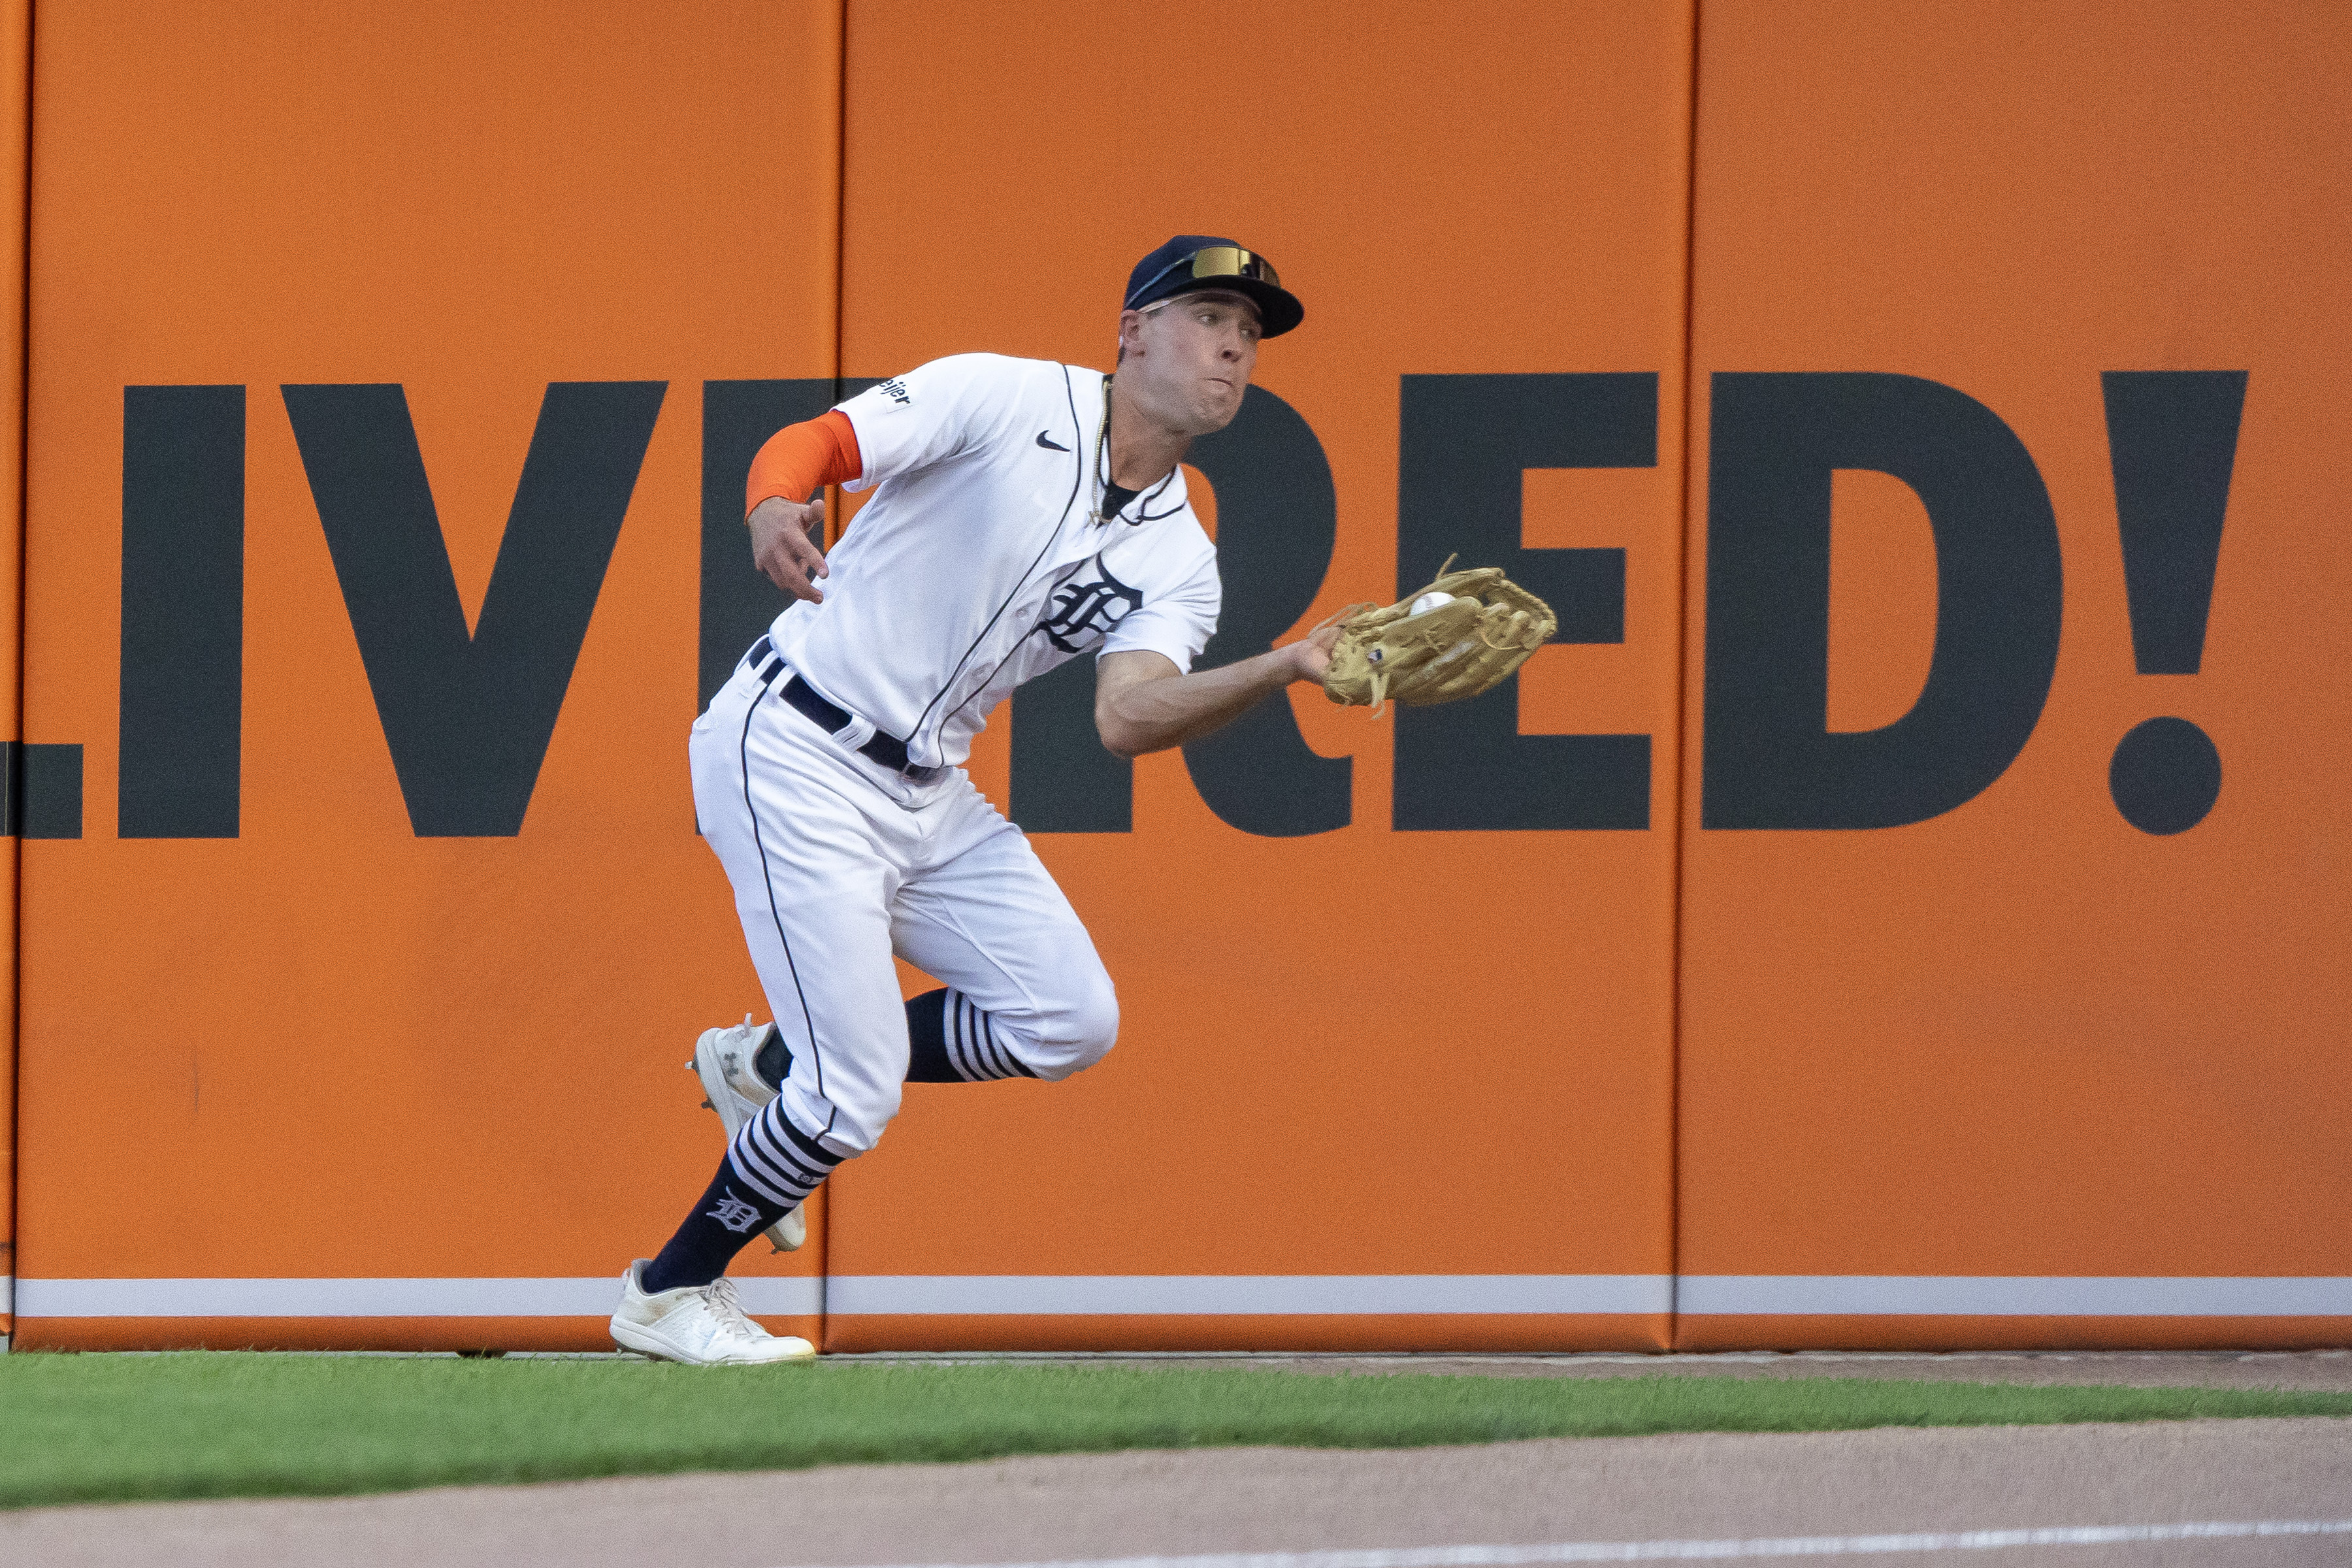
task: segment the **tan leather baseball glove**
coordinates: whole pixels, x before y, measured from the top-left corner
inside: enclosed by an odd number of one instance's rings
[[[1377,706],[1388,699],[1408,707],[1444,703],[1484,693],[1511,674],[1557,631],[1557,616],[1542,600],[1510,582],[1497,567],[1444,573],[1419,592],[1386,607],[1363,606],[1345,613],[1322,684],[1328,697],[1337,704]],[[1438,601],[1415,615],[1414,605],[1434,598]]]

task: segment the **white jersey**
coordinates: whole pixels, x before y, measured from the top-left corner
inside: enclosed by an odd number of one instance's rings
[[[1214,630],[1221,597],[1214,549],[1189,505],[1181,468],[1105,521],[1096,519],[1108,479],[1108,452],[1099,446],[1107,388],[1102,373],[1050,362],[969,353],[934,361],[841,404],[857,436],[863,475],[845,488],[877,490],[830,555],[823,605],[794,601],[772,626],[775,649],[826,699],[905,742],[914,764],[961,764],[992,708],[1016,686],[1082,653],[1156,650],[1187,671]]]

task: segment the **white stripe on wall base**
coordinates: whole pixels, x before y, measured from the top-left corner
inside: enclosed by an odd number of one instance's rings
[[[764,1314],[1176,1315],[1665,1313],[1672,1306],[1672,1279],[1661,1276],[942,1277],[843,1277],[831,1279],[737,1278],[746,1309]],[[18,1310],[26,1318],[194,1317],[580,1316],[609,1314],[617,1300],[617,1280],[593,1279],[26,1279]]]
[[[738,1278],[746,1309],[762,1315],[1007,1315],[1079,1316],[1685,1314],[1885,1316],[2352,1317],[2352,1278],[2158,1278],[1770,1276],[856,1276],[819,1279]],[[16,1279],[14,1310],[23,1319],[116,1317],[161,1318],[576,1317],[609,1315],[617,1299],[618,1280],[600,1276],[583,1279]]]
[[[618,1275],[584,1278],[493,1279],[20,1279],[16,1310],[22,1318],[155,1318],[609,1317],[620,1300]],[[823,1310],[823,1281],[815,1278],[737,1278],[745,1310],[761,1315],[815,1315]]]
[[[2352,1278],[2294,1277],[2044,1277],[1683,1276],[1677,1282],[1676,1310],[1682,1314],[1854,1315],[2208,1317],[2352,1316]]]
[[[1672,1278],[1664,1275],[1599,1276],[1572,1275],[1399,1276],[835,1277],[828,1281],[828,1312],[834,1315],[1277,1315],[1664,1313],[1672,1310]]]

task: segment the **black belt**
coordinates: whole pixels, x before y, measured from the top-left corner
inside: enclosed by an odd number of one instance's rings
[[[933,782],[950,771],[945,766],[912,765],[905,742],[878,731],[856,751],[865,756],[913,783],[922,784]],[[833,734],[855,723],[855,716],[823,698],[797,673],[776,692],[781,699]],[[784,662],[774,651],[771,637],[764,636],[748,652],[745,662],[753,668],[761,684],[772,687],[776,677],[785,669]]]

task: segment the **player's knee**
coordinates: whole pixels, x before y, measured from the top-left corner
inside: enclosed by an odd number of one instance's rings
[[[1030,1064],[1039,1078],[1054,1082],[1094,1065],[1108,1053],[1118,1035],[1119,1013],[1116,993],[1108,975],[1098,969],[1066,998],[1046,1048],[1039,1054],[1047,1059]]]

